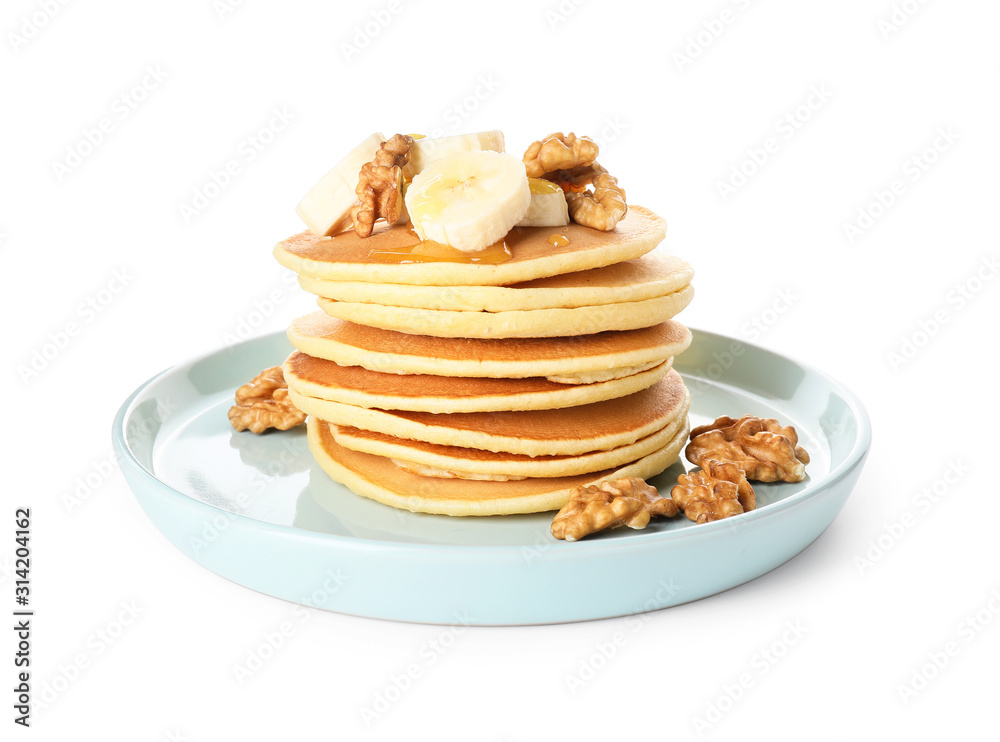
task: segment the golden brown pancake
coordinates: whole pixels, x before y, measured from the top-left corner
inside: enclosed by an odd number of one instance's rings
[[[660,382],[627,397],[568,408],[530,411],[437,414],[422,412],[388,411],[365,408],[303,396],[290,387],[290,398],[295,406],[310,415],[343,426],[350,426],[394,436],[431,443],[535,456],[556,455],[576,455],[628,445],[665,427],[689,401],[688,393],[679,374],[672,370]]]
[[[636,259],[589,270],[564,274],[506,286],[460,286],[385,284],[357,281],[329,281],[303,275],[299,277],[300,284],[305,290],[322,297],[343,302],[373,304],[434,310],[495,312],[538,309],[573,308],[647,300],[677,292],[689,284],[693,276],[693,268],[680,258],[655,251]]]
[[[671,358],[652,369],[622,378],[589,384],[568,385],[537,377],[509,379],[386,374],[356,366],[345,366],[294,351],[282,366],[289,388],[302,395],[363,407],[441,413],[547,409],[574,406],[628,395],[654,384],[670,371]]]
[[[449,338],[536,338],[586,335],[600,332],[629,330],[652,326],[671,318],[684,309],[693,298],[694,288],[690,285],[670,294],[645,300],[571,308],[536,309],[494,312],[433,310],[360,303],[340,302],[320,297],[316,300],[320,308],[329,315],[359,324],[408,333]]]
[[[578,455],[530,456],[455,446],[446,446],[411,440],[351,427],[332,426],[334,437],[338,444],[349,449],[386,457],[440,472],[436,476],[476,479],[486,477],[496,480],[542,477],[572,476],[617,467],[652,453],[670,442],[681,425],[686,423],[688,407],[686,403],[665,427],[630,444],[606,451],[596,451]]]
[[[642,329],[556,338],[486,339],[455,338],[444,341],[438,338],[380,329],[336,319],[322,312],[315,312],[293,321],[288,330],[289,340],[300,352],[344,365],[356,365],[379,372],[498,378],[518,378],[594,372],[665,360],[684,351],[690,344],[691,332],[674,319]]]
[[[370,253],[402,251],[418,243],[419,239],[407,225],[381,226],[368,238],[361,238],[351,230],[331,237],[319,237],[308,230],[279,243],[273,252],[279,263],[300,274],[326,280],[440,286],[456,285],[499,286],[524,282],[540,278],[596,268],[636,258],[652,250],[665,236],[666,224],[662,218],[639,206],[630,206],[628,214],[612,231],[604,232],[572,223],[563,227],[516,227],[504,238],[512,256],[504,262],[496,264],[465,262],[390,262],[374,257]],[[562,234],[570,240],[565,247],[555,247],[547,241],[553,234]]]
[[[566,502],[573,487],[626,476],[649,478],[661,472],[675,461],[687,438],[688,426],[684,424],[670,443],[657,451],[625,466],[573,477],[535,478],[504,482],[490,482],[426,477],[409,473],[398,467],[386,458],[349,450],[337,444],[327,423],[310,417],[307,424],[310,449],[319,465],[336,481],[340,482],[356,493],[391,506],[417,512],[462,516],[478,516],[538,512],[558,509]]]

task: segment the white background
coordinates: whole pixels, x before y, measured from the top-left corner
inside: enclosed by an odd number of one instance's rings
[[[83,653],[90,664],[20,734],[48,740],[76,738],[83,730],[122,740],[698,738],[699,721],[705,739],[772,737],[966,738],[994,717],[1000,615],[996,506],[996,344],[1000,281],[985,261],[997,255],[999,6],[984,1],[710,2],[530,2],[218,3],[55,2],[7,0],[1,17],[0,264],[6,409],[0,588],[3,606],[13,605],[13,509],[32,507],[35,692]],[[871,414],[875,444],[859,485],[834,525],[802,555],[770,574],[725,594],[654,614],[581,689],[566,682],[626,625],[622,619],[536,628],[467,630],[432,664],[420,658],[448,629],[313,613],[262,670],[241,685],[231,670],[291,613],[289,605],[216,578],[168,544],[145,517],[118,472],[107,473],[112,415],[131,390],[161,369],[222,346],[276,289],[281,301],[252,334],[275,331],[313,306],[269,256],[273,243],[301,229],[293,208],[306,189],[352,145],[374,130],[453,133],[503,128],[511,152],[556,129],[594,136],[630,197],[668,218],[668,248],[695,265],[698,296],[682,318],[690,325],[753,341],[828,371],[859,393]],[[361,714],[409,662],[421,662],[421,678],[370,726]],[[181,209],[232,159],[240,171],[205,208],[186,220]],[[920,692],[904,700],[900,689],[952,641],[958,649]],[[133,602],[140,615],[108,646],[92,638]],[[24,370],[72,322],[76,336],[34,372]],[[4,631],[2,687],[13,682],[13,636]],[[76,506],[65,498],[96,471],[96,484]],[[735,703],[723,699],[745,673],[752,681]],[[2,725],[12,727],[12,696],[4,696]],[[782,646],[789,621],[806,633]],[[930,506],[921,491],[935,486],[941,498]]]

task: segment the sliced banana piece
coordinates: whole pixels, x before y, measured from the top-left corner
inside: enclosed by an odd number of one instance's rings
[[[382,133],[376,132],[367,137],[321,178],[307,193],[298,205],[296,211],[312,232],[318,235],[332,235],[350,228],[352,224],[350,211],[356,200],[355,190],[358,184],[360,172],[363,165],[372,160],[385,138]]]
[[[491,151],[468,151],[450,155],[434,161],[413,179],[406,192],[405,205],[414,229],[422,240],[442,243],[465,252],[479,251],[502,239],[527,213],[531,200],[530,190],[523,162],[516,157]]]
[[[540,227],[563,226],[569,224],[569,217],[567,201],[564,192],[561,187],[548,180],[533,178],[529,178],[529,187],[531,195],[531,199],[527,215],[516,225],[524,227]]]
[[[494,130],[483,132],[430,139],[422,137],[416,140],[410,150],[409,159],[403,170],[404,180],[411,180],[432,162],[455,153],[473,151],[486,151],[505,152],[503,131]]]

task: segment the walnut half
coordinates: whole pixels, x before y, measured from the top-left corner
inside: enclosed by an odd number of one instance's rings
[[[798,445],[797,433],[792,426],[783,427],[774,419],[764,419],[746,415],[737,420],[725,416],[717,418],[712,424],[698,427],[691,431],[691,439],[684,453],[689,461],[704,468],[704,462],[710,459],[732,462],[742,469],[748,479],[763,482],[798,482],[806,478],[805,466],[810,460],[808,453]]]
[[[550,531],[555,538],[574,542],[587,535],[608,528],[624,525],[634,529],[644,529],[653,515],[672,517],[678,513],[678,506],[670,499],[659,496],[658,491],[640,478],[628,477],[574,488],[568,501],[554,518]]]
[[[616,178],[607,173],[602,173],[593,180],[594,191],[570,192],[566,194],[570,216],[579,224],[604,231],[611,231],[627,212],[625,192],[618,184]]]
[[[371,161],[362,166],[356,191],[358,202],[350,209],[355,231],[361,238],[371,236],[376,221],[382,217],[390,226],[399,219],[402,208],[402,198],[403,166],[408,163],[410,148],[414,141],[411,136],[397,134],[388,140],[383,142]]]
[[[591,166],[597,158],[599,147],[591,138],[584,136],[578,137],[572,132],[568,135],[558,132],[549,135],[543,139],[532,143],[527,149],[522,157],[529,178],[542,178],[557,171]]]
[[[744,473],[736,464],[709,459],[704,461],[704,469],[679,476],[678,483],[671,491],[671,497],[689,519],[698,523],[705,523],[729,517],[753,510],[756,506],[755,494]]]
[[[306,415],[293,406],[288,396],[288,391],[281,366],[266,369],[250,382],[238,388],[235,395],[236,405],[230,408],[228,416],[233,427],[238,431],[249,430],[257,435],[269,429],[287,430],[305,422]]]

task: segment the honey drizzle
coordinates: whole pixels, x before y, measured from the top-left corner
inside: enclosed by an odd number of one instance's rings
[[[548,180],[535,178],[528,178],[530,194],[537,194],[555,193],[561,190],[559,185]]]
[[[388,249],[372,249],[369,253],[369,259],[379,262],[392,263],[443,262],[481,264],[501,264],[511,259],[512,255],[506,241],[503,239],[477,252],[464,252],[443,244],[431,241],[419,241],[414,244]]]

